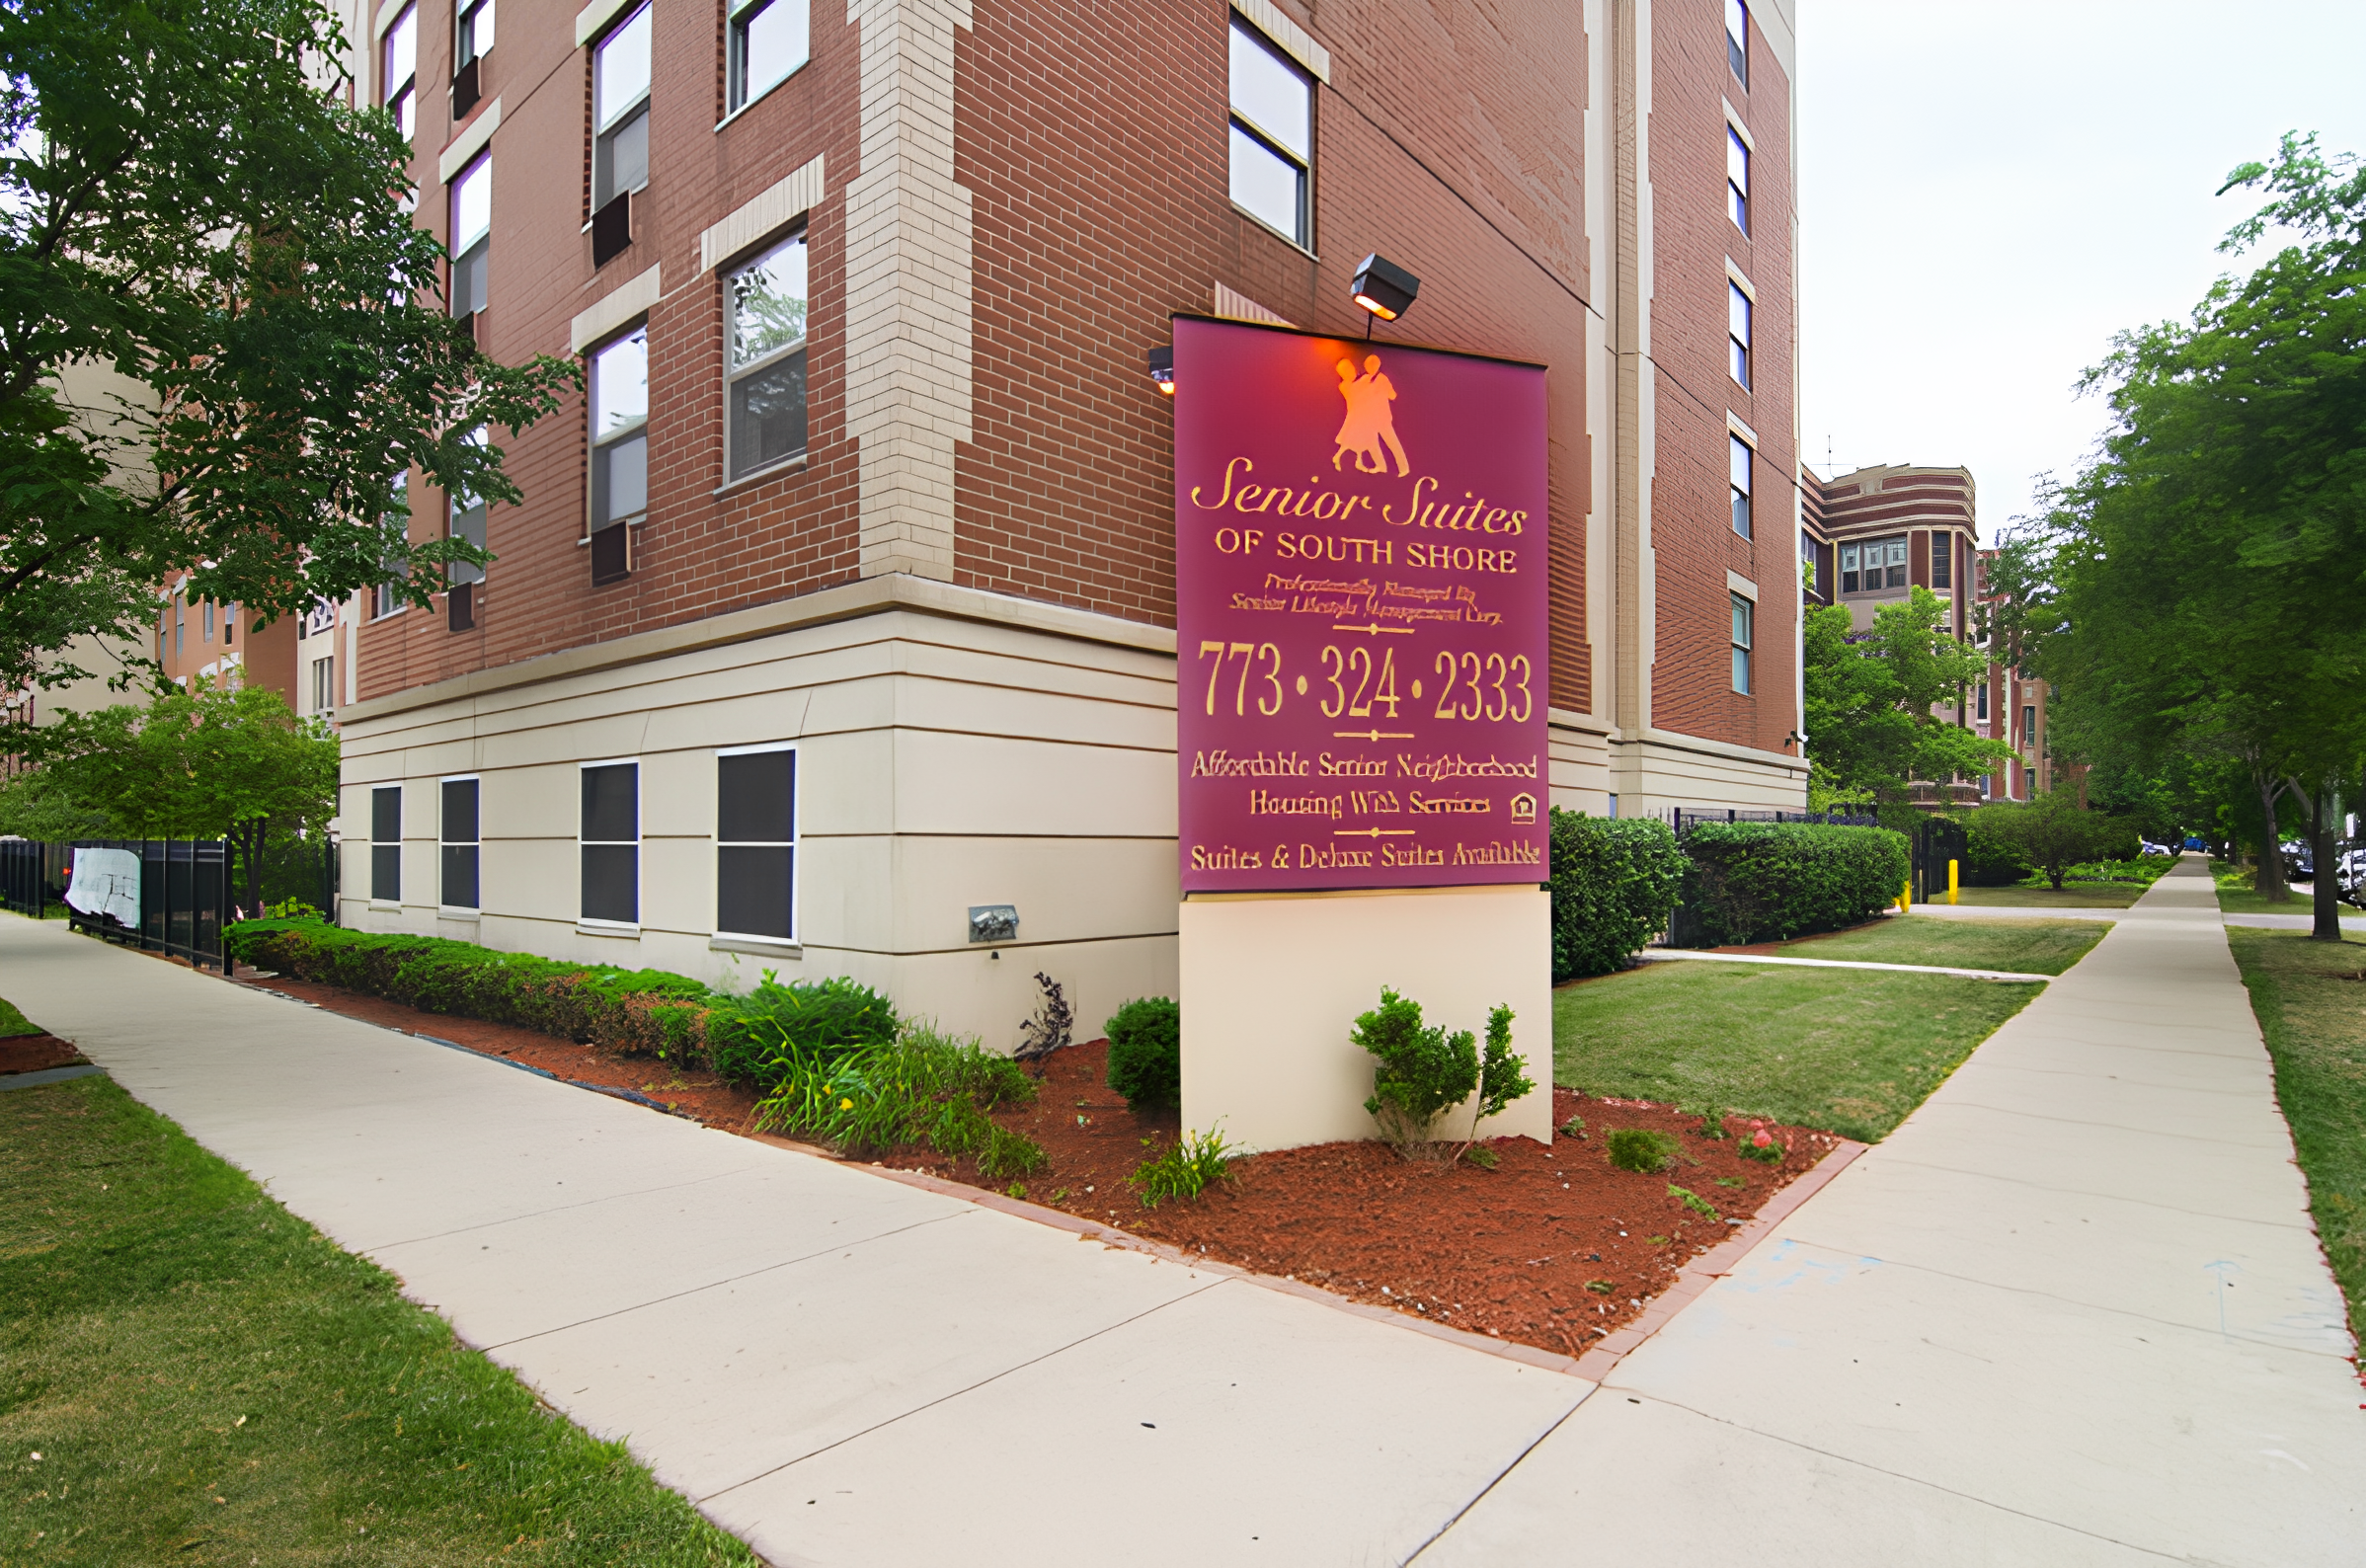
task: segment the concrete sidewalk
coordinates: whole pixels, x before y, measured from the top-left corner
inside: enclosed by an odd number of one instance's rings
[[[2357,1563],[2365,1533],[2366,1411],[2258,1040],[2204,880],[2168,879],[1973,1057],[1888,1140],[1855,1161],[1597,1385],[1228,1277],[1095,1244],[973,1204],[697,1127],[17,919],[0,919],[0,990],[348,1247],[369,1254],[585,1427],[616,1438],[776,1564],[1519,1563],[1702,1556],[1818,1564]]]
[[[1107,1246],[984,1207],[677,1120],[74,936],[55,925],[0,915],[0,992],[347,1248],[369,1256],[561,1410],[597,1435],[624,1439],[654,1471],[777,1565],[1402,1563],[1595,1388],[1591,1382],[1214,1272]]]
[[[2183,867],[2151,890],[2090,954],[2006,1025],[1891,1137],[1841,1173],[1739,1266],[1618,1365],[1599,1390],[1419,1559],[1423,1565],[1537,1561],[1543,1541],[1583,1541],[1591,1560],[1676,1559],[1710,1550],[1737,1560],[1841,1564],[2358,1564],[2366,1554],[2366,1416],[2337,1293],[2312,1229],[2265,1056],[2204,876]]]

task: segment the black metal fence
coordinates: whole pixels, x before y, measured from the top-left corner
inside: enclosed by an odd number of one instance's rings
[[[1913,900],[1917,902],[1934,902],[1948,890],[1950,862],[1960,863],[1968,857],[1968,831],[1962,823],[1934,817],[1922,822],[1909,836],[1912,859]]]
[[[231,904],[230,858],[225,840],[77,840],[74,850],[111,849],[132,852],[140,860],[140,920],[136,927],[121,923],[112,914],[91,914],[69,909],[72,926],[126,945],[185,959],[197,968],[226,969],[221,931],[236,916]]]
[[[69,845],[12,837],[0,840],[0,906],[36,918],[45,918],[62,905],[71,852]]]
[[[1675,808],[1672,814],[1672,825],[1679,839],[1702,824],[1741,823],[1779,823],[1836,825],[1880,826],[1879,818],[1870,814],[1822,813],[1781,811],[1710,810]]]

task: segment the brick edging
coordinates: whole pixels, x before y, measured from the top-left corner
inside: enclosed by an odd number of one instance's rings
[[[1119,1248],[1208,1272],[1513,1362],[1601,1383],[1617,1362],[1647,1339],[1823,1186],[1868,1147],[1846,1138],[1771,1199],[1759,1215],[1723,1242],[1684,1266],[1673,1285],[1652,1298],[1637,1318],[1577,1358],[1429,1321],[1389,1308],[1357,1301],[1293,1279],[1274,1277],[1208,1258],[1096,1221],[982,1188],[881,1163],[844,1160],[823,1147],[749,1130],[739,1136],[787,1150],[819,1157],[836,1165],[983,1207]]]

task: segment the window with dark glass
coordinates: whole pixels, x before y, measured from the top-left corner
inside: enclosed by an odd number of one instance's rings
[[[335,707],[334,655],[316,659],[311,662],[311,712],[325,714]]]
[[[1729,433],[1729,482],[1732,527],[1737,534],[1746,539],[1752,537],[1752,520],[1751,511],[1753,449],[1740,436]]]
[[[631,566],[626,537],[614,531],[646,514],[648,500],[648,438],[647,329],[642,326],[594,351],[591,357],[590,404],[592,422],[590,533],[592,545],[594,582],[607,582],[626,575]]]
[[[2036,710],[2033,705],[2022,706],[2020,745],[2033,752],[2037,745],[2037,729]]]
[[[802,453],[807,446],[807,242],[802,231],[730,274],[726,283],[730,319],[727,369],[727,477],[733,481]]]
[[[449,305],[452,316],[467,318],[485,310],[487,303],[490,248],[491,161],[489,154],[474,160],[450,187],[450,231],[451,278]]]
[[[1907,537],[1901,536],[1844,545],[1841,550],[1842,592],[1873,591],[1907,587]]]
[[[1753,639],[1754,602],[1740,593],[1729,593],[1732,621],[1731,627],[1732,688],[1737,693],[1748,694],[1752,691],[1750,659]]]
[[[1230,196],[1235,203],[1300,246],[1310,248],[1310,183],[1313,84],[1310,78],[1236,15],[1229,23]]]
[[[1749,204],[1751,151],[1738,132],[1729,123],[1726,152],[1729,218],[1745,236],[1751,232]]]
[[[1934,531],[1932,537],[1931,588],[1951,590],[1955,534]]]
[[[786,745],[724,751],[718,754],[717,933],[789,940],[795,938],[796,750]]]
[[[738,112],[807,62],[810,52],[809,0],[734,0],[730,13],[729,111]]]
[[[474,777],[441,780],[440,785],[439,844],[440,903],[446,907],[474,909],[480,906],[479,871],[480,867],[479,781]]]
[[[1747,389],[1752,386],[1751,359],[1753,300],[1739,285],[1729,279],[1729,367],[1732,380]]]
[[[1748,67],[1748,10],[1744,0],[1725,0],[1725,31],[1729,66],[1734,76],[1746,90],[1749,82]]]
[[[1976,688],[1976,719],[1982,723],[1990,719],[1990,687],[1984,683]]]
[[[374,787],[371,793],[370,846],[370,899],[380,902],[400,902],[401,892],[402,787],[398,784]]]
[[[590,922],[632,925],[638,923],[638,855],[640,844],[638,814],[638,765],[635,761],[586,764],[581,768],[580,853],[581,857],[581,919]]]
[[[416,118],[417,8],[406,8],[384,35],[380,43],[380,103],[392,114],[402,134],[408,139],[415,131]]]

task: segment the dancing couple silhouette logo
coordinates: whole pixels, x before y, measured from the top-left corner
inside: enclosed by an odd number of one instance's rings
[[[1334,468],[1338,470],[1342,458],[1353,452],[1359,472],[1386,474],[1389,454],[1393,454],[1399,478],[1409,474],[1409,462],[1394,428],[1392,404],[1397,395],[1388,377],[1381,372],[1381,358],[1376,353],[1364,358],[1361,376],[1352,353],[1338,360],[1339,389],[1348,410],[1335,439]]]

